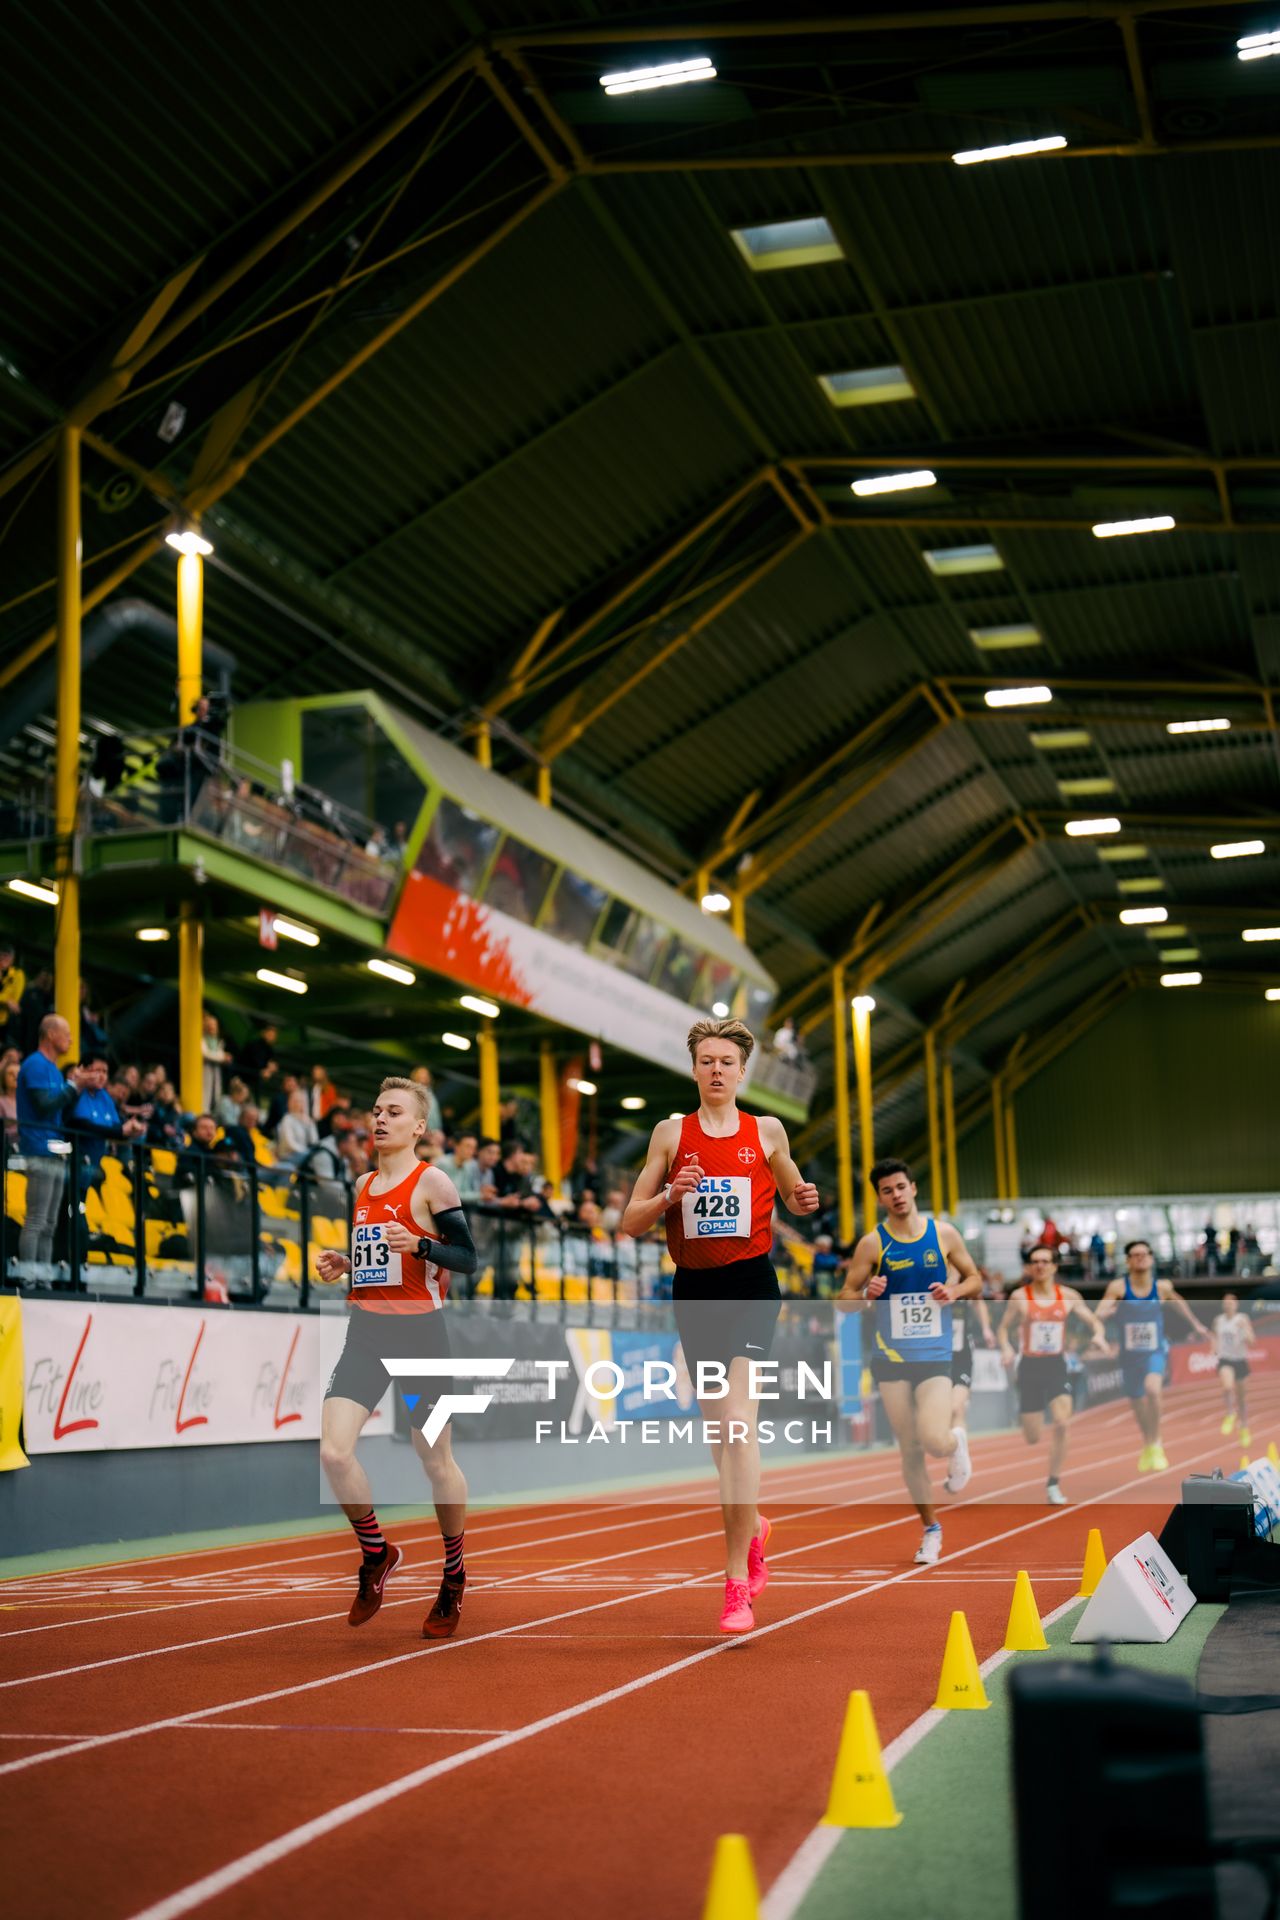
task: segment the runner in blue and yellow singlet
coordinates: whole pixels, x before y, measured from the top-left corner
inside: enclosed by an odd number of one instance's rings
[[[1138,1472],[1163,1471],[1170,1466],[1161,1441],[1163,1386],[1167,1368],[1168,1343],[1164,1325],[1164,1306],[1173,1305],[1201,1339],[1213,1338],[1170,1281],[1157,1278],[1154,1251],[1146,1239],[1136,1239],[1125,1246],[1127,1274],[1111,1280],[1096,1311],[1101,1321],[1116,1317],[1125,1394],[1129,1398],[1144,1444],[1138,1460]]]
[[[942,1541],[925,1455],[949,1461],[945,1490],[956,1494],[968,1483],[972,1470],[965,1428],[952,1424],[951,1397],[952,1322],[955,1302],[980,1296],[982,1279],[956,1227],[920,1213],[911,1168],[901,1160],[885,1159],[871,1169],[871,1182],[887,1218],[858,1241],[840,1299],[849,1302],[866,1298],[877,1301],[871,1370],[899,1447],[905,1484],[925,1526],[915,1561],[927,1565],[938,1560]]]

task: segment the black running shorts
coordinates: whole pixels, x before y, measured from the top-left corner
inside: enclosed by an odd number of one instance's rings
[[[726,1367],[739,1355],[756,1362],[770,1359],[782,1299],[775,1270],[766,1255],[705,1269],[676,1269],[673,1284],[674,1315],[686,1366],[696,1382],[696,1365],[718,1363]]]
[[[953,1385],[971,1389],[972,1385],[973,1359],[973,1347],[967,1343],[960,1348],[953,1351],[951,1359],[950,1376]]]
[[[1220,1369],[1228,1369],[1232,1372],[1237,1383],[1243,1382],[1248,1379],[1250,1371],[1249,1362],[1245,1359],[1224,1359],[1220,1358],[1218,1363]]]
[[[385,1314],[354,1306],[349,1309],[345,1344],[323,1396],[348,1399],[370,1411],[381,1401],[391,1377],[382,1363],[384,1358],[441,1360],[451,1357],[446,1310]],[[453,1388],[451,1378],[440,1377],[427,1379],[397,1379],[397,1389],[417,1401],[409,1411],[410,1425],[422,1428],[437,1397]]]
[[[1023,1356],[1019,1363],[1017,1380],[1020,1414],[1043,1413],[1053,1399],[1070,1393],[1065,1358],[1060,1355],[1046,1356]]]

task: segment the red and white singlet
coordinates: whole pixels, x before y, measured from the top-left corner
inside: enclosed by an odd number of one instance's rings
[[[705,1175],[698,1188],[668,1209],[665,1217],[668,1251],[677,1266],[688,1269],[713,1268],[771,1253],[776,1182],[761,1143],[756,1117],[739,1109],[737,1133],[726,1137],[712,1137],[702,1129],[697,1112],[683,1117],[678,1149],[671,1163],[668,1179],[695,1158]]]
[[[1054,1357],[1063,1355],[1065,1348],[1065,1328],[1069,1313],[1069,1307],[1060,1286],[1055,1283],[1053,1300],[1045,1302],[1037,1299],[1029,1282],[1023,1288],[1026,1304],[1021,1340],[1023,1355],[1030,1357]]]
[[[427,1312],[443,1307],[448,1289],[449,1272],[412,1253],[397,1253],[388,1244],[384,1228],[395,1221],[421,1237],[440,1239],[415,1220],[411,1206],[413,1191],[428,1168],[419,1163],[397,1186],[377,1195],[370,1192],[375,1175],[367,1175],[356,1192],[351,1249],[352,1264],[349,1306],[381,1313]]]

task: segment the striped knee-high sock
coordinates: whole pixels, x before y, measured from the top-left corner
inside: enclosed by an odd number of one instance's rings
[[[445,1560],[444,1569],[445,1576],[453,1580],[461,1580],[465,1574],[464,1551],[465,1532],[460,1532],[454,1536],[444,1535]]]
[[[367,1515],[352,1520],[351,1523],[361,1547],[366,1560],[378,1558],[386,1551],[387,1544],[376,1515],[375,1511],[371,1508]]]

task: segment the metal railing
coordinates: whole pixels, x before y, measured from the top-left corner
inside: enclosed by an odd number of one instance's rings
[[[156,826],[185,828],[219,841],[251,857],[287,871],[374,914],[384,913],[399,881],[403,864],[398,852],[381,857],[365,850],[381,829],[372,821],[306,784],[284,780],[279,769],[230,746],[216,734],[190,729],[179,740],[130,739],[126,771],[107,791],[89,770],[81,785],[80,831],[95,836],[136,832]],[[9,837],[38,841],[54,834],[51,779],[10,807]]]
[[[0,1289],[188,1303],[206,1301],[301,1308],[343,1304],[348,1282],[323,1282],[316,1266],[322,1251],[348,1249],[353,1187],[323,1144],[308,1166],[293,1168],[258,1163],[227,1151],[173,1150],[118,1140],[97,1158],[98,1143],[64,1128],[68,1151],[50,1156],[26,1156],[0,1133]],[[465,1203],[479,1257],[478,1273],[452,1283],[466,1297],[546,1300],[566,1304],[661,1299],[671,1290],[664,1245],[657,1236],[637,1241],[571,1220],[523,1214],[481,1203]],[[32,1201],[51,1226],[37,1239],[30,1229]]]

